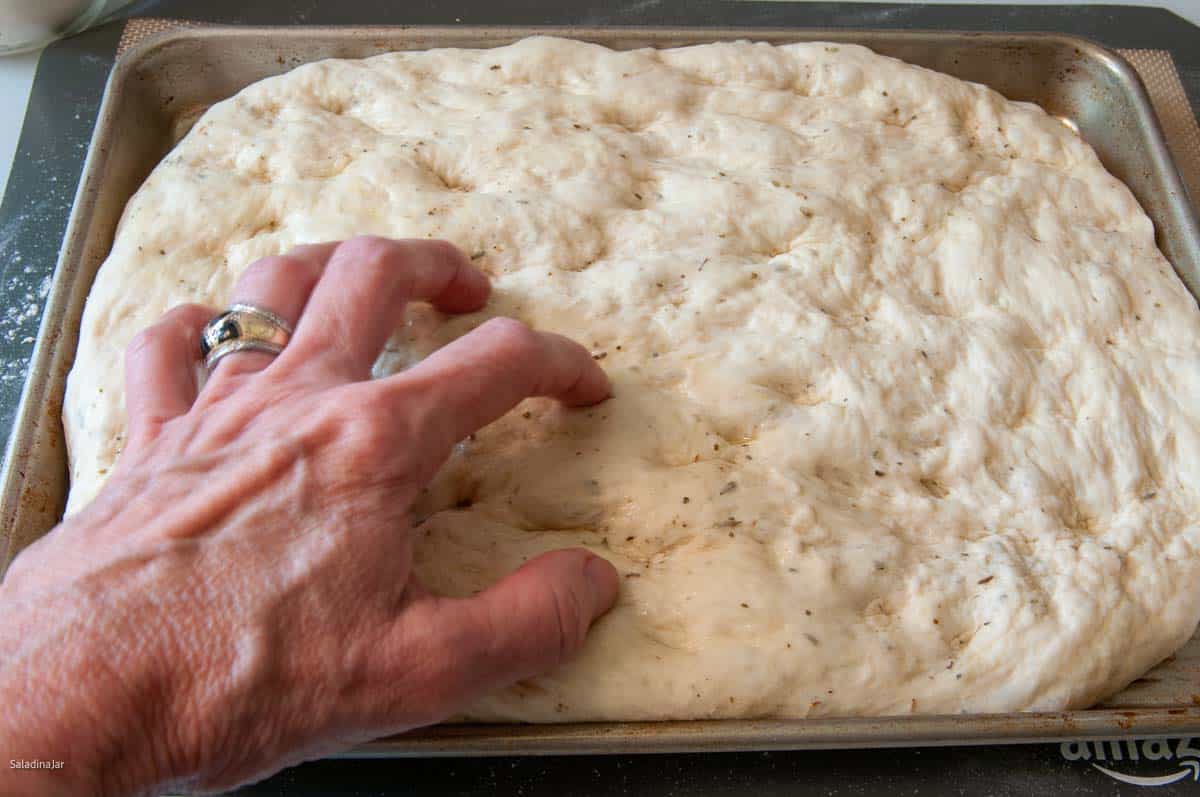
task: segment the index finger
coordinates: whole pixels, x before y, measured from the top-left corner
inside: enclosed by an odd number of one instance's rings
[[[525,398],[537,396],[553,397],[572,407],[597,403],[608,397],[611,389],[608,377],[584,347],[563,336],[534,330],[511,318],[494,318],[440,349],[409,370],[378,382],[407,406],[419,401],[433,444],[444,450],[508,412]]]
[[[391,333],[402,319],[406,302],[426,299],[445,312],[470,312],[482,307],[491,289],[487,277],[472,266],[467,256],[448,242],[425,240],[396,240],[361,235],[335,247],[296,327],[296,331],[286,351],[279,357],[279,363],[297,363],[315,358],[338,363],[354,378],[365,379]]]

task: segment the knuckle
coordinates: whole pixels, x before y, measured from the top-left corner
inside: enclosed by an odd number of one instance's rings
[[[449,241],[442,239],[433,239],[420,242],[420,245],[425,247],[434,257],[446,262],[453,264],[457,264],[467,259],[464,254],[456,245]]]
[[[385,464],[388,474],[407,473],[411,446],[396,445],[397,438],[406,437],[408,414],[396,412],[396,407],[379,390],[361,389],[346,396],[335,411],[335,421],[339,435],[344,441],[344,454],[364,467],[377,468]]]
[[[267,356],[257,352],[236,352],[223,357],[210,376],[208,393],[213,397],[219,396],[225,399],[243,385],[247,379],[258,376],[264,367],[263,360]]]
[[[494,342],[507,349],[514,349],[518,351],[530,351],[540,347],[540,338],[537,332],[523,322],[513,318],[505,317],[498,317],[489,320],[481,326],[481,330]]]
[[[398,244],[388,239],[377,236],[364,235],[351,238],[341,244],[338,248],[340,255],[357,268],[366,269],[373,271],[382,271],[388,269],[390,260],[396,253]]]
[[[290,282],[306,278],[312,267],[308,261],[296,254],[288,253],[263,258],[251,263],[245,270],[242,275],[241,281],[245,283],[268,283],[273,281]]]
[[[344,417],[341,424],[347,443],[347,454],[357,458],[361,458],[382,448],[389,435],[388,424],[380,415],[372,413],[352,413]]]
[[[361,422],[365,428],[373,430],[381,430],[394,427],[395,423],[394,414],[395,409],[380,391],[364,389],[353,393],[344,404],[343,412],[350,422]]]
[[[138,332],[130,341],[126,348],[126,360],[135,360],[140,358],[163,343],[168,337],[170,333],[166,322],[160,322]]]
[[[562,664],[576,654],[582,647],[586,632],[583,602],[577,591],[566,587],[554,587],[552,593],[553,607],[558,626],[557,664]]]
[[[203,397],[206,404],[215,405],[223,403],[236,393],[244,383],[243,373],[236,370],[235,365],[236,356],[232,356],[222,361],[217,369],[208,380],[203,389]]]
[[[162,321],[175,326],[183,331],[190,332],[211,318],[215,313],[212,309],[200,304],[190,303],[184,303],[173,307],[164,314]]]

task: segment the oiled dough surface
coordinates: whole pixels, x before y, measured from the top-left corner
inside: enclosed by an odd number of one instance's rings
[[[363,234],[448,238],[473,255],[497,287],[485,313],[445,320],[418,306],[378,365],[394,371],[498,313],[578,338],[600,358],[615,382],[615,398],[582,412],[532,400],[461,446],[418,509],[416,569],[438,591],[468,595],[542,550],[585,544],[623,571],[622,597],[572,665],[479,702],[474,717],[540,720],[1007,711],[1082,706],[1118,689],[1180,646],[1200,614],[1197,485],[1200,481],[1200,312],[1159,251],[1147,215],[1074,132],[1033,106],[851,46],[731,44],[624,53],[566,40],[532,39],[492,51],[434,51],[315,63],[254,85],[206,113],[132,200],[88,304],[66,408],[76,509],[98,489],[122,444],[122,345],[173,303],[225,303],[237,274],[252,260],[306,242]]]

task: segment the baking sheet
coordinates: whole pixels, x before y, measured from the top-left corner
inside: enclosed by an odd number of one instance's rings
[[[5,567],[16,552],[57,523],[66,498],[66,463],[60,416],[63,388],[77,342],[79,318],[95,272],[107,252],[124,203],[190,119],[202,109],[258,79],[322,57],[361,57],[389,50],[450,46],[496,46],[538,32],[577,37],[623,49],[745,38],[776,42],[819,40],[861,43],[888,55],[992,86],[1012,99],[1036,101],[1053,114],[1073,120],[1113,173],[1129,185],[1154,221],[1160,245],[1194,295],[1200,295],[1200,230],[1145,92],[1132,69],[1117,56],[1087,41],[1060,35],[811,30],[560,28],[212,28],[168,31],[140,43],[124,54],[111,76],[39,336],[0,485],[0,561]],[[1035,739],[1200,734],[1200,640],[1193,639],[1185,649],[1099,709],[1066,713],[776,721],[729,720],[688,722],[545,725],[448,726],[366,745],[354,754],[383,755],[645,752],[1019,742]]]

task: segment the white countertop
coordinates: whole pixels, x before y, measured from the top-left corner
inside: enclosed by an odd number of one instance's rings
[[[0,57],[0,197],[5,188],[23,121],[39,53],[29,53],[15,56]],[[1200,26],[1200,0],[1120,0],[1119,5],[1155,6],[1168,9]],[[1062,4],[1063,0],[1054,3],[1043,0],[1009,0],[1010,4],[1033,5]],[[964,0],[925,0],[929,4],[944,3],[962,3]],[[996,0],[965,0],[985,5]],[[783,3],[793,0],[778,0]]]

